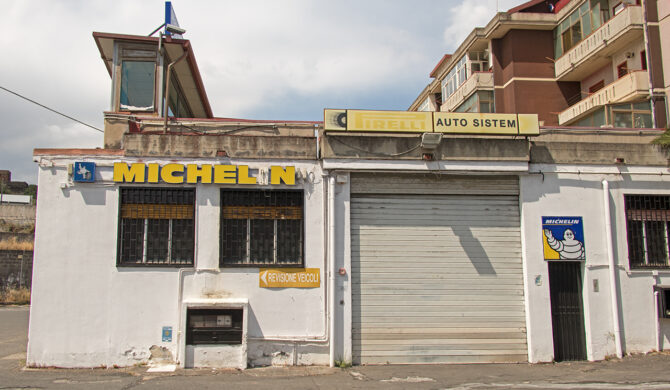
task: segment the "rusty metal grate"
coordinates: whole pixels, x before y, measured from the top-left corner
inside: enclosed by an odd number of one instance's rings
[[[648,195],[625,195],[625,201],[627,236],[630,268],[666,268],[670,267],[668,259],[669,244],[668,235],[670,228],[670,196]]]
[[[194,251],[194,233],[195,229],[194,218],[195,189],[144,188],[121,188],[119,235],[119,250],[118,265],[133,265],[188,266],[193,265]]]
[[[301,265],[303,261],[303,192],[286,190],[261,191],[255,190],[221,190],[221,199],[220,266],[243,265],[257,266],[278,265]]]

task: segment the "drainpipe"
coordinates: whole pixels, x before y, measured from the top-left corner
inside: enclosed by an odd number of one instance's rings
[[[659,298],[660,293],[657,289],[654,293],[655,312],[656,340],[656,349],[659,353],[660,352],[662,351],[661,340],[660,317],[659,304]]]
[[[648,37],[648,21],[646,9],[647,7],[646,0],[642,0],[641,4],[643,15],[643,22],[644,26],[643,33],[645,52],[645,58],[647,65],[648,78],[649,86],[649,93],[651,109],[651,114],[652,124],[655,128],[659,127],[657,125],[655,111],[655,100],[653,83],[652,70],[651,54],[649,42]],[[666,122],[668,119],[666,116]]]
[[[602,180],[604,203],[604,212],[605,232],[607,244],[607,252],[609,267],[611,303],[613,327],[617,357],[622,358],[623,356],[623,350],[621,337],[619,305],[619,299],[617,285],[617,270],[614,255],[610,210],[609,189],[609,184],[607,180]]]
[[[328,278],[329,296],[329,306],[330,322],[329,326],[330,330],[329,357],[329,363],[330,367],[334,367],[335,359],[335,339],[334,335],[335,329],[335,259],[335,177],[333,173],[329,178],[328,195],[328,250],[329,272]]]
[[[167,68],[166,77],[166,85],[164,107],[164,117],[163,134],[167,133],[168,112],[169,102],[170,82],[171,78],[170,76],[173,66],[185,58],[188,52],[184,48],[184,53],[177,59],[169,64]]]

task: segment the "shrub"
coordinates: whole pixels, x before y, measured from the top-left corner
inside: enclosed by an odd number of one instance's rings
[[[30,299],[31,293],[28,288],[11,288],[4,291],[0,291],[0,303],[7,304],[30,304]]]

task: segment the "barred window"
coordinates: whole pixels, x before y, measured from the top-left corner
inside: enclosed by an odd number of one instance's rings
[[[646,195],[625,195],[625,203],[627,227],[627,236],[630,268],[665,268],[670,267],[668,255],[670,241],[668,237],[670,229],[670,196]]]
[[[194,255],[194,207],[195,193],[194,189],[142,188],[121,188],[120,211],[119,222],[118,265],[175,266],[192,266]]]
[[[237,266],[241,265],[260,266],[294,266],[303,264],[303,192],[286,190],[261,191],[257,190],[221,190],[220,266]]]

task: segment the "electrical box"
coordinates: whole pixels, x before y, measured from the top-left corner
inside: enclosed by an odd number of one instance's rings
[[[241,344],[243,331],[243,309],[188,309],[187,314],[187,324],[186,345],[192,345],[215,344]]]

